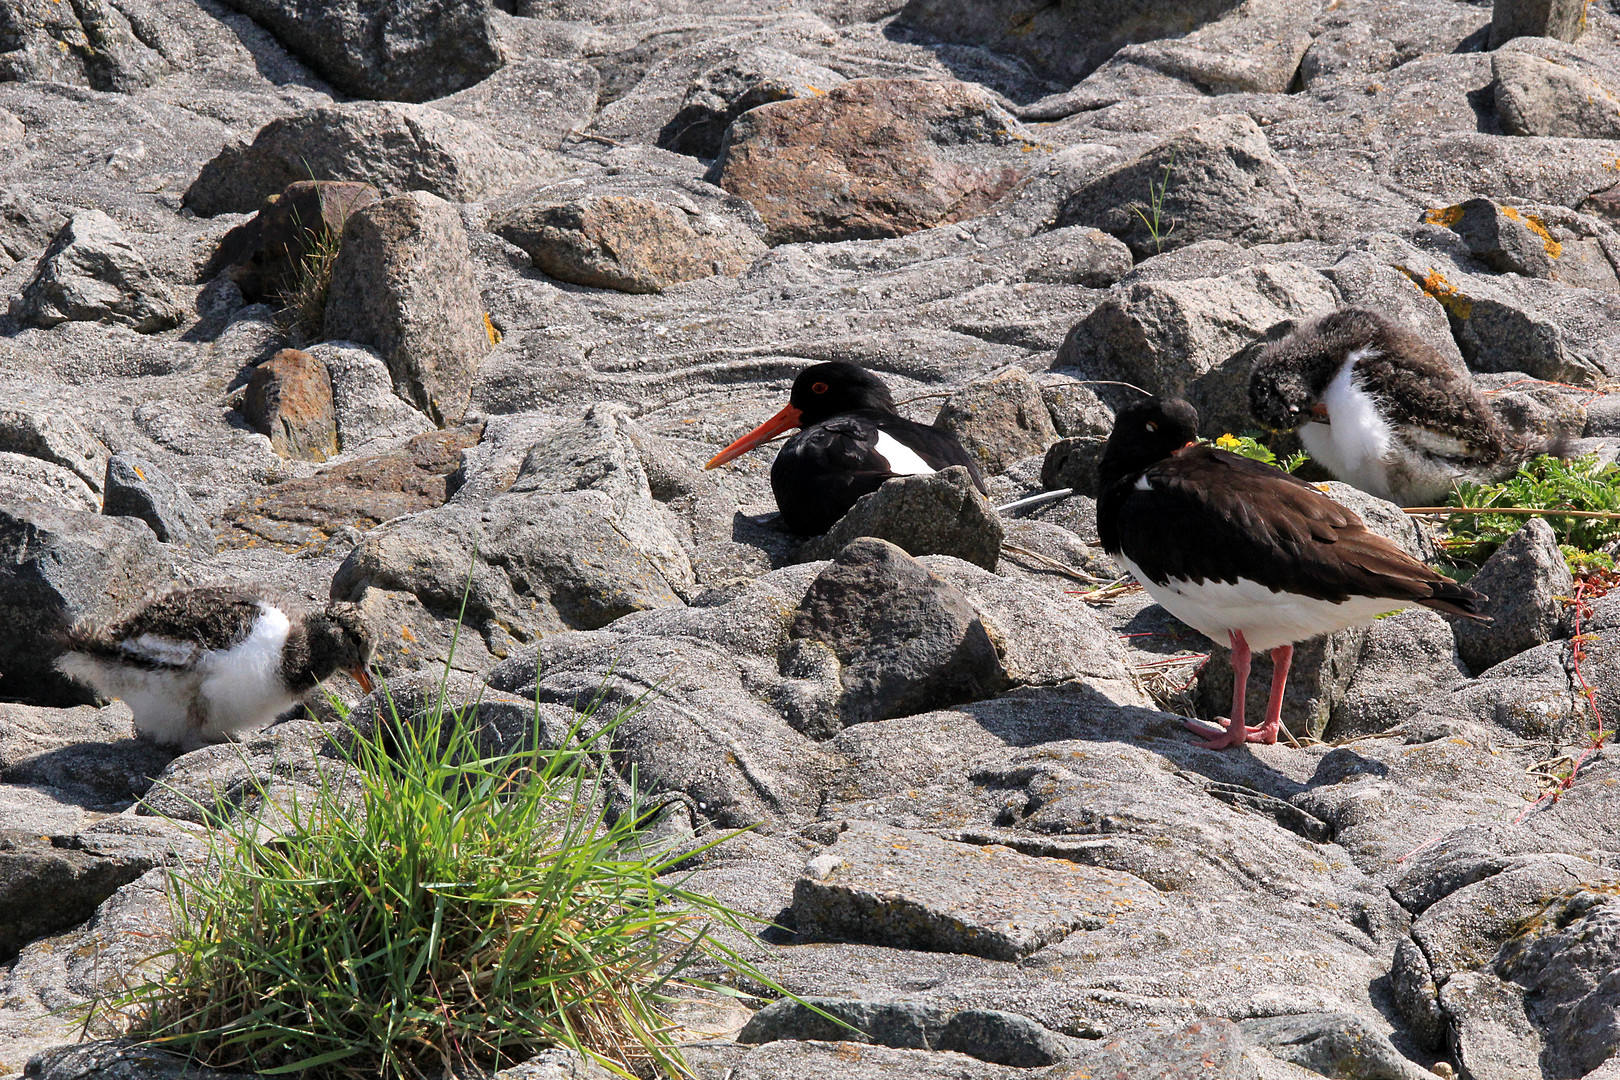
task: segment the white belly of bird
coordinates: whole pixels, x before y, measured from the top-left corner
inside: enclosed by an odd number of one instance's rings
[[[877,452],[888,464],[889,472],[898,475],[910,475],[931,474],[937,471],[930,466],[914,451],[888,433],[879,431],[875,448]]]
[[[1308,423],[1299,430],[1301,441],[1310,455],[1339,480],[1381,498],[1392,498],[1388,473],[1388,464],[1393,445],[1394,433],[1379,411],[1375,399],[1360,386],[1354,371],[1355,363],[1371,354],[1371,349],[1360,349],[1351,352],[1323,394],[1322,402],[1326,407],[1331,424]]]
[[[1371,621],[1375,616],[1412,605],[1388,598],[1353,596],[1340,603],[1273,590],[1250,579],[1239,578],[1236,582],[1169,580],[1162,585],[1151,582],[1132,561],[1121,555],[1120,560],[1143,586],[1148,595],[1183,622],[1222,646],[1232,647],[1231,631],[1240,630],[1253,651],[1264,651]]]
[[[281,677],[281,657],[290,629],[289,617],[277,607],[261,603],[261,613],[248,637],[230,648],[203,653],[197,665],[201,680],[199,689],[200,699],[207,711],[211,727],[223,735],[234,735],[261,728],[295,703],[297,698],[289,693]]]
[[[160,744],[173,746],[196,745],[197,740],[190,738],[193,726],[189,714],[189,704],[195,697],[200,677],[196,670],[150,669],[107,663],[95,657],[81,653],[69,653],[58,659],[56,666],[63,674],[93,687],[104,697],[123,700],[131,710],[134,729],[141,736]]]

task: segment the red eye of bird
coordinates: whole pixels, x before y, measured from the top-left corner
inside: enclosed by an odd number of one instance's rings
[[[817,394],[823,394],[827,392],[829,388],[828,384],[824,382],[817,382],[812,385],[812,391]]]

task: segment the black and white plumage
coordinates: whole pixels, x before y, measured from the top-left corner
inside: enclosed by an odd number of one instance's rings
[[[729,445],[705,465],[712,469],[794,428],[802,429],[785,443],[771,466],[771,483],[784,526],[801,536],[825,533],[861,498],[895,476],[927,474],[952,466],[965,466],[981,492],[987,492],[975,462],[957,440],[946,432],[901,418],[885,384],[854,363],[830,362],[809,366],[795,378],[788,405],[758,428]]]
[[[110,626],[77,625],[66,634],[66,652],[55,662],[59,671],[110,698],[123,699],[131,708],[138,736],[185,751],[259,729],[299,701],[322,680],[339,670],[348,671],[368,692],[371,684],[365,668],[374,647],[371,631],[354,605],[337,601],[314,613],[290,612],[256,592],[236,587],[206,587],[175,591],[151,601]]]
[[[1514,434],[1498,419],[1465,371],[1460,371],[1420,337],[1366,308],[1345,308],[1304,323],[1261,350],[1250,375],[1250,411],[1260,424],[1273,430],[1297,430],[1308,454],[1336,478],[1376,496],[1409,506],[1443,504],[1458,481],[1491,482],[1508,475],[1529,458],[1554,449],[1548,440]]]
[[[1384,612],[1415,605],[1473,618],[1484,597],[1425,566],[1388,540],[1368,531],[1360,518],[1315,487],[1275,467],[1196,442],[1197,414],[1188,402],[1155,398],[1121,409],[1099,465],[1098,526],[1103,546],[1136,577],[1150,596],[1179,619],[1231,651],[1235,677],[1230,726],[1204,744],[1215,749],[1248,741],[1275,742],[1293,643],[1369,621]],[[1271,650],[1275,664],[1268,714],[1261,727],[1246,726],[1243,702],[1252,649]],[[1189,721],[1189,728],[1207,736],[1211,731]]]

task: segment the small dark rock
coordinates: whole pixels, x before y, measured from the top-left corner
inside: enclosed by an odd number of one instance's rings
[[[1010,368],[987,379],[973,381],[948,397],[933,426],[954,436],[976,460],[984,476],[998,474],[1015,461],[1044,452],[1058,437],[1037,380],[1022,368]]]
[[[1428,214],[1429,219],[1445,225],[1463,239],[1473,256],[1498,272],[1545,278],[1553,277],[1553,265],[1548,246],[1557,247],[1543,224],[1511,207],[1499,206],[1488,199],[1477,198]]]
[[[1042,465],[1040,478],[1043,489],[1051,491],[1062,488],[1073,488],[1078,494],[1094,499],[1099,495],[1098,465],[1106,444],[1106,437],[1083,436],[1060,439],[1048,448]]]
[[[993,571],[1005,532],[1001,520],[974,485],[966,469],[957,465],[935,474],[900,477],[885,482],[876,492],[862,497],[824,536],[809,540],[799,552],[800,562],[829,558],[860,537],[873,537],[894,543],[913,556],[933,554],[949,555]]]
[[[243,414],[255,430],[270,437],[272,447],[279,456],[322,462],[338,451],[331,380],[324,364],[305,353],[295,349],[285,349],[255,368],[247,384]]]
[[[149,525],[160,541],[212,550],[213,531],[206,517],[187,494],[164,472],[147,460],[126,452],[111,456],[107,464],[102,513],[107,516],[140,518]]]
[[[30,834],[0,831],[0,962],[12,959],[27,942],[77,925],[90,917],[107,897],[157,864],[153,860],[119,855],[103,856],[87,850],[75,850],[72,844]]]
[[[814,737],[827,738],[846,725],[906,715],[986,697],[1010,685],[996,646],[965,593],[930,573],[895,545],[879,539],[860,538],[845,547],[811,585],[789,630],[790,644],[782,662],[784,673],[809,659],[801,653],[818,647],[830,650],[839,660],[843,690],[837,719],[827,718],[829,730],[806,731]]]
[[[1028,1017],[1019,1014],[989,1009],[972,1009],[959,1012],[950,1019],[935,1047],[939,1050],[960,1052],[993,1063],[1022,1068],[1031,1068],[1056,1064],[1074,1057],[1086,1045],[1082,1041],[1054,1032]]]
[[[1551,527],[1542,519],[1534,517],[1489,558],[1469,584],[1488,597],[1480,612],[1494,620],[1488,624],[1471,620],[1457,620],[1453,626],[1462,660],[1476,673],[1559,636],[1563,625],[1564,599],[1574,594],[1574,584]]]
[[[948,1021],[948,1007],[909,1001],[881,1002],[829,997],[805,997],[802,1003],[786,997],[758,1010],[736,1037],[739,1043],[756,1044],[786,1039],[859,1042],[898,1048],[935,1049]],[[836,1020],[819,1014],[807,1006],[813,1006]]]

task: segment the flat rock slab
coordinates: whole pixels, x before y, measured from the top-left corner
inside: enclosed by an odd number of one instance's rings
[[[943,840],[931,834],[851,820],[832,846],[812,860],[795,887],[792,908],[800,934],[862,941],[891,947],[966,953],[991,959],[1018,960],[1079,930],[1104,927],[1117,913],[1159,896],[1155,889],[1131,875],[1049,858],[1027,856],[997,845],[978,846]]]

